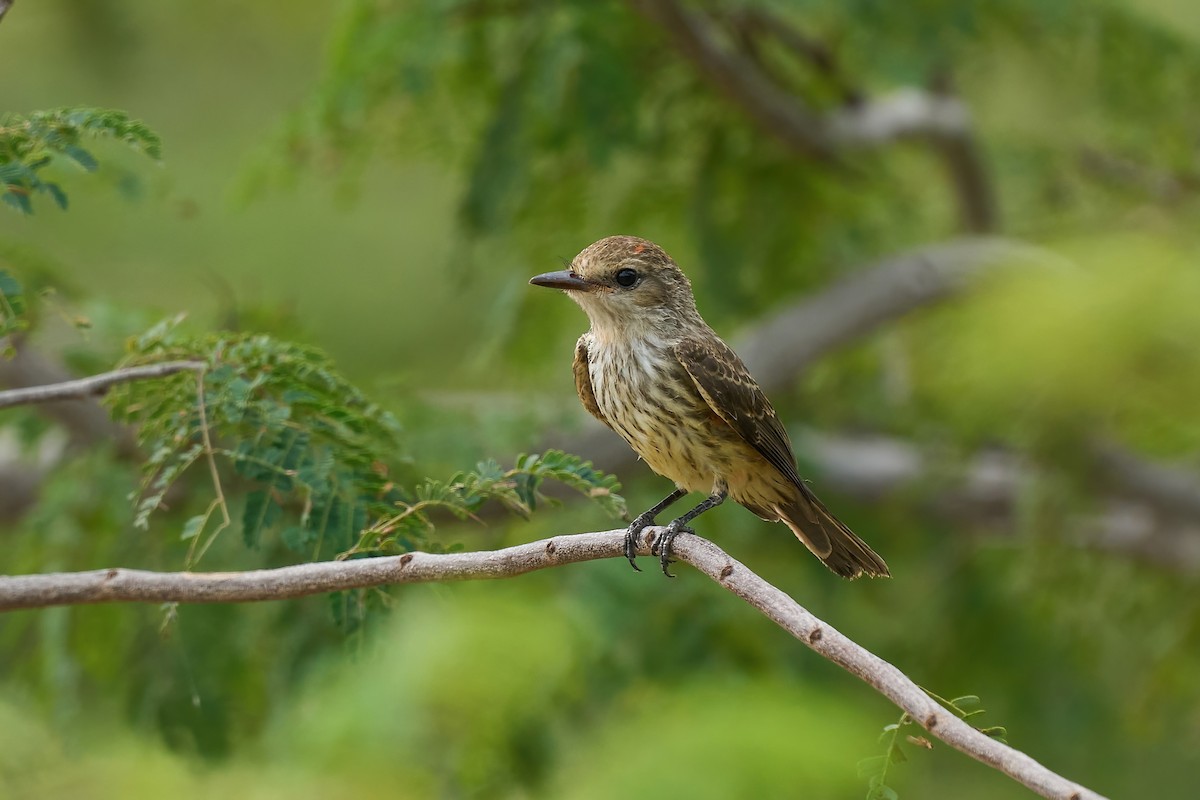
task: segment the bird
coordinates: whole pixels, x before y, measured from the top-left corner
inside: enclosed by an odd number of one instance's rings
[[[643,531],[666,509],[689,493],[704,492],[708,498],[666,525],[651,547],[668,578],[672,542],[679,533],[695,533],[689,524],[700,515],[731,498],[764,520],[785,523],[800,541],[832,571],[845,578],[890,576],[886,563],[867,544],[832,514],[799,476],[788,434],[771,404],[740,358],[699,315],[689,279],[662,247],[648,240],[632,236],[610,236],[585,247],[565,269],[531,277],[530,284],[564,291],[588,316],[591,328],[578,339],[572,364],[576,388],[584,409],[618,434],[654,472],[674,482],[676,490],[633,520],[625,532],[624,554],[636,571],[637,546]]]

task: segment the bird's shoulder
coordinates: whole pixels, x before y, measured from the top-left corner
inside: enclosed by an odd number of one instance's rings
[[[573,363],[573,371],[578,395],[582,404],[587,411],[606,425],[611,426],[598,404],[591,381],[590,370],[590,349],[593,343],[593,337],[591,332],[586,332],[577,341]]]
[[[674,353],[713,412],[795,485],[804,487],[798,475],[788,435],[774,408],[743,362],[729,346],[715,334],[685,338],[675,345]]]

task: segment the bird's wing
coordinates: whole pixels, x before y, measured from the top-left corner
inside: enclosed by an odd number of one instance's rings
[[[788,435],[772,406],[739,357],[721,339],[707,337],[703,339],[687,339],[675,346],[674,353],[713,412],[736,432],[807,496],[810,492],[798,476]]]
[[[590,376],[588,350],[591,339],[590,332],[582,335],[577,342],[573,364],[573,370],[577,391],[582,404],[586,410],[610,428],[612,427],[600,409],[593,390]]]

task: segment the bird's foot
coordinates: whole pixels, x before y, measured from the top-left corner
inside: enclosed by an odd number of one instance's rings
[[[669,570],[670,558],[674,538],[681,533],[696,533],[681,519],[676,519],[663,528],[661,533],[651,547],[651,554],[659,556],[662,570],[667,577],[675,577]]]
[[[635,571],[641,571],[636,563],[637,547],[642,533],[644,529],[654,524],[654,516],[644,513],[634,519],[626,531],[625,542],[625,555]]]

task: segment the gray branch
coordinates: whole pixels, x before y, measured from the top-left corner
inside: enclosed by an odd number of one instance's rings
[[[68,433],[71,446],[77,448],[104,441],[115,441],[119,453],[124,457],[132,456],[136,451],[133,437],[127,429],[113,422],[105,409],[92,398],[57,400],[38,405],[38,413],[59,425]],[[0,385],[16,390],[31,389],[47,385],[70,382],[76,378],[62,364],[44,356],[22,339],[15,339],[15,352],[10,359],[0,359]]]
[[[806,429],[796,439],[805,460],[814,465],[822,487],[869,503],[911,492],[912,486],[938,486],[937,490],[922,497],[940,517],[999,535],[1011,535],[1022,495],[1039,477],[1039,466],[1009,450],[994,448],[978,451],[958,467],[953,481],[947,481],[947,470],[935,453],[904,439],[879,435],[835,436]],[[1112,444],[1095,445],[1097,465],[1109,484],[1095,508],[1070,518],[1062,533],[1072,544],[1131,557],[1185,575],[1200,575],[1200,477],[1187,471],[1148,462]]]
[[[930,142],[945,164],[958,199],[963,228],[979,234],[997,229],[997,214],[990,182],[973,136],[969,113],[964,103],[949,95],[908,88],[878,99],[863,100],[831,115],[812,110],[802,99],[778,86],[750,57],[720,45],[713,26],[703,15],[689,11],[675,0],[630,0],[631,4],[661,28],[673,45],[709,82],[766,133],[796,153],[833,161],[842,151],[883,145],[908,138]]]
[[[2,21],[7,12],[10,10],[15,1],[16,0],[0,0],[0,21]]]
[[[112,385],[151,378],[159,378],[185,371],[202,372],[207,368],[205,363],[192,361],[174,361],[119,369],[83,378],[44,385],[30,386],[25,388],[0,391],[0,409],[21,405],[40,404],[57,401],[86,399],[105,393]]]
[[[18,519],[34,505],[52,460],[59,458],[64,451],[80,450],[100,442],[114,442],[118,456],[124,459],[141,458],[132,430],[113,421],[95,398],[116,383],[161,377],[187,370],[201,371],[205,366],[199,362],[180,361],[118,370],[82,379],[74,379],[63,365],[47,358],[19,341],[12,359],[0,359],[0,384],[15,388],[0,391],[0,408],[34,403],[39,413],[62,427],[67,434],[66,441],[59,442],[55,459],[40,459],[38,464],[31,464],[5,452],[5,448],[0,445],[0,522]]]
[[[108,602],[203,603],[275,600],[356,588],[394,584],[504,578],[571,563],[623,556],[624,530],[557,536],[496,551],[443,554],[413,553],[397,556],[308,564],[268,570],[219,573],[162,573],[114,568],[89,572],[0,577],[0,610]],[[801,642],[879,691],[937,739],[1011,777],[1044,797],[1065,800],[1103,800],[1098,794],[1056,774],[1027,755],[981,733],[934,701],[900,670],[843,635],[710,542],[686,533],[674,540],[676,556],[744,600]],[[638,546],[644,556],[661,528],[649,528]]]

